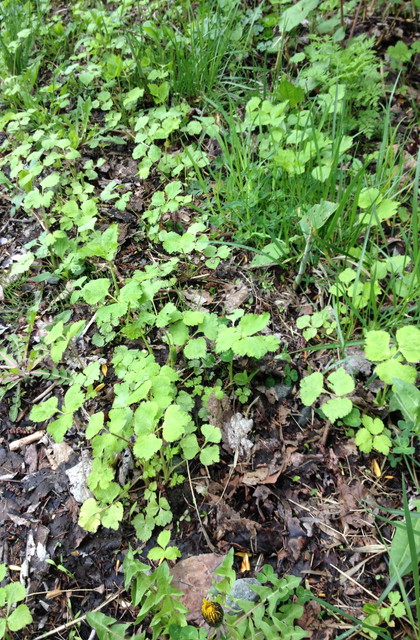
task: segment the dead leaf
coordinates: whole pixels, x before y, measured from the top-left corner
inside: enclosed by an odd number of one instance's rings
[[[190,557],[180,561],[170,570],[173,577],[172,585],[184,593],[181,599],[182,604],[188,608],[189,612],[186,616],[187,620],[196,624],[200,623],[202,619],[201,611],[202,599],[207,596],[215,576],[213,571],[222,563],[224,556],[215,554],[202,554]]]
[[[241,413],[235,413],[230,419],[230,420],[224,423],[222,429],[222,439],[226,450],[232,454],[238,451],[239,457],[246,457],[253,447],[253,443],[246,437],[253,427],[253,420],[245,418]]]

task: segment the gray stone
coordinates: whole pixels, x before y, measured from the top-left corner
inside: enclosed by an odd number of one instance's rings
[[[282,401],[289,397],[292,394],[293,386],[285,385],[281,384],[277,384],[274,388],[275,393],[278,401]]]
[[[311,421],[312,417],[312,408],[309,406],[302,408],[301,414],[297,422],[300,427],[304,427]]]
[[[259,598],[258,594],[251,589],[250,585],[256,585],[261,586],[261,583],[257,579],[253,578],[241,578],[236,580],[232,588],[230,596],[227,596],[226,601],[227,606],[234,611],[241,611],[240,605],[236,602],[234,602],[233,598],[237,598],[251,602],[257,602]]]

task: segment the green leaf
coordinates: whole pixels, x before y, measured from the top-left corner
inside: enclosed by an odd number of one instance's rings
[[[47,400],[39,404],[34,406],[30,412],[29,419],[35,422],[42,422],[48,419],[56,413],[58,405],[58,398],[53,396]]]
[[[11,582],[4,587],[6,592],[6,600],[9,606],[11,605],[25,599],[26,595],[26,591],[24,585],[19,582]]]
[[[81,507],[79,515],[78,524],[87,531],[92,533],[96,533],[101,522],[100,515],[101,509],[97,502],[94,498],[88,498]]]
[[[278,30],[280,34],[284,32],[288,33],[305,20],[311,11],[312,11],[319,5],[319,0],[299,0],[297,3],[283,11],[278,25]]]
[[[351,400],[348,398],[332,398],[322,405],[322,411],[331,422],[334,422],[338,419],[343,418],[349,414],[352,410],[353,406]]]
[[[373,448],[379,452],[386,456],[389,454],[392,444],[390,438],[384,434],[380,434],[373,438]]]
[[[232,348],[235,354],[243,356],[253,357],[260,360],[267,352],[272,352],[278,350],[280,340],[274,336],[253,336],[251,337],[246,337],[238,340],[233,343]]]
[[[365,349],[365,355],[367,359],[373,362],[382,361],[388,359],[392,354],[389,347],[390,339],[390,335],[385,331],[370,331],[366,334]]]
[[[50,188],[56,186],[59,182],[60,178],[60,174],[56,173],[51,173],[50,175],[43,179],[40,183],[41,188],[43,189]]]
[[[134,454],[138,460],[151,460],[156,453],[162,448],[163,441],[159,438],[153,433],[142,435],[138,436],[134,445],[133,450]]]
[[[205,438],[205,442],[220,443],[222,436],[221,429],[218,427],[209,424],[205,424],[201,426],[201,432]]]
[[[219,446],[215,444],[216,445],[211,445],[206,447],[201,451],[200,456],[200,461],[204,466],[208,466],[215,463],[219,462],[220,456]]]
[[[380,379],[387,384],[391,385],[394,378],[400,379],[409,383],[415,383],[417,376],[417,372],[415,368],[408,365],[404,365],[393,358],[377,365],[375,371]]]
[[[405,520],[399,522],[392,541],[389,553],[389,574],[391,582],[395,580],[398,576],[403,577],[412,571],[413,562],[418,562],[420,555],[420,517],[411,516],[409,525],[413,532],[417,556],[417,558],[412,558],[411,556],[408,536],[407,531],[407,524]]]
[[[7,619],[7,625],[10,631],[14,632],[19,630],[32,623],[33,620],[28,607],[24,604],[20,604],[11,614]]]
[[[300,385],[300,396],[302,401],[305,406],[311,406],[316,400],[323,391],[323,375],[319,372],[315,372],[302,379]]]
[[[360,193],[358,200],[358,206],[363,209],[367,209],[375,203],[379,204],[382,199],[379,190],[375,188],[366,188],[368,189],[363,189]]]
[[[170,540],[171,535],[169,530],[164,530],[158,535],[157,540],[158,545],[164,549],[166,548]]]
[[[162,429],[163,438],[168,442],[173,442],[180,439],[185,432],[185,428],[189,423],[191,419],[190,416],[177,405],[173,404],[166,409],[163,424],[163,431]]]
[[[196,456],[199,451],[199,447],[196,435],[194,434],[190,434],[181,440],[181,447],[183,454],[184,459],[188,460],[192,460]]]
[[[328,376],[328,380],[332,389],[335,394],[340,396],[348,394],[354,392],[355,386],[353,378],[347,373],[343,367],[341,367]]]
[[[361,428],[357,433],[355,439],[355,443],[358,448],[364,453],[369,453],[372,449],[372,436],[367,428]]]
[[[420,329],[414,326],[405,326],[397,330],[396,335],[399,350],[403,355],[407,362],[414,363],[420,361]]]
[[[412,384],[399,379],[394,378],[392,379],[394,394],[390,406],[390,410],[400,409],[405,419],[412,422],[416,428],[420,425],[420,390]]]
[[[86,438],[90,439],[97,435],[104,425],[104,412],[97,412],[99,413],[92,414],[89,419],[88,425],[86,431]]]
[[[259,315],[253,314],[247,314],[242,317],[239,323],[238,328],[240,329],[242,336],[250,336],[264,329],[268,325],[270,318],[270,314],[267,312],[263,312],[265,313]]]
[[[100,279],[93,280],[89,282],[82,288],[81,293],[84,300],[89,304],[94,305],[104,300],[108,293],[109,288],[111,284],[109,278],[98,278]]]
[[[110,528],[114,530],[117,530],[123,517],[123,506],[121,502],[116,502],[105,509],[101,515],[101,521],[102,525],[106,528]]]
[[[172,302],[168,302],[161,310],[158,315],[156,319],[156,327],[162,328],[181,319],[182,315]]]
[[[126,640],[126,633],[131,624],[127,623],[116,623],[115,619],[100,612],[88,612],[86,618],[88,623],[92,628],[96,630],[99,640]]]
[[[384,424],[380,418],[373,418],[369,416],[365,415],[362,418],[362,422],[363,426],[367,428],[369,432],[373,435],[377,435],[381,433],[384,429]]]
[[[188,342],[184,348],[184,355],[189,359],[195,359],[204,358],[207,352],[207,344],[205,338],[200,337],[198,338],[192,339]]]

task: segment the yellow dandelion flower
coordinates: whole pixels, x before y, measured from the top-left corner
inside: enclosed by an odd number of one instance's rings
[[[217,627],[222,624],[223,620],[223,609],[220,604],[203,598],[202,610],[201,608],[202,614],[204,619],[208,625],[213,627]]]

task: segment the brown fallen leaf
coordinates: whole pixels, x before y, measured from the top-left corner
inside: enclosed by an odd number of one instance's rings
[[[225,556],[209,553],[190,557],[180,561],[170,570],[173,577],[172,585],[182,591],[183,595],[181,599],[182,604],[190,610],[186,617],[188,621],[197,624],[202,621],[201,607],[203,598],[207,596],[215,576],[213,572],[220,565]]]

